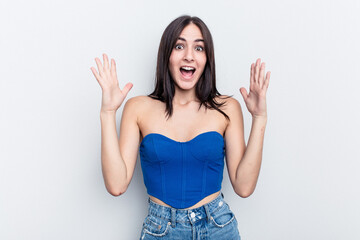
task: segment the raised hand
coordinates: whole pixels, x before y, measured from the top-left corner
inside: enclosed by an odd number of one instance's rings
[[[129,82],[125,86],[122,91],[119,87],[119,83],[117,77],[115,60],[111,58],[111,69],[109,66],[109,61],[107,55],[103,53],[103,60],[104,64],[103,66],[99,58],[95,58],[98,69],[98,73],[94,67],[90,68],[102,89],[102,102],[101,111],[115,111],[115,113],[124,100],[128,93],[131,88],[132,88],[133,84]]]
[[[268,88],[270,77],[271,72],[267,72],[264,79],[265,67],[265,63],[261,63],[260,57],[256,62],[251,64],[250,81],[250,88],[249,95],[244,87],[240,87],[240,92],[243,97],[248,110],[252,115],[254,117],[267,117],[266,100],[266,92]]]

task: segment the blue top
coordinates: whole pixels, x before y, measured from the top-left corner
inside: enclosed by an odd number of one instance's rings
[[[147,189],[147,193],[159,199],[165,203],[177,209],[187,208],[194,205],[205,197],[220,190],[223,177],[224,161],[224,156],[225,152],[223,136],[216,131],[208,131],[198,135],[191,140],[186,142],[179,142],[157,133],[151,133],[145,136],[140,145],[140,156],[144,182]]]

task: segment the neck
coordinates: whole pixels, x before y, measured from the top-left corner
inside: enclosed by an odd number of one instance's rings
[[[185,105],[191,102],[198,101],[198,100],[195,93],[195,89],[187,90],[176,89],[175,92],[175,94],[173,100],[173,104],[176,105]]]

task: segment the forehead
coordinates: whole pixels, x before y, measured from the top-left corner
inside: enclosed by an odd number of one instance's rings
[[[203,39],[203,36],[199,27],[192,23],[191,23],[185,27],[182,31],[179,37],[186,39],[188,41],[193,41],[199,39]]]

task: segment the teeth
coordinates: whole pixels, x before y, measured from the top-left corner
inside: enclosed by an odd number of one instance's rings
[[[190,67],[180,67],[183,69],[188,71],[193,70],[196,68]]]

